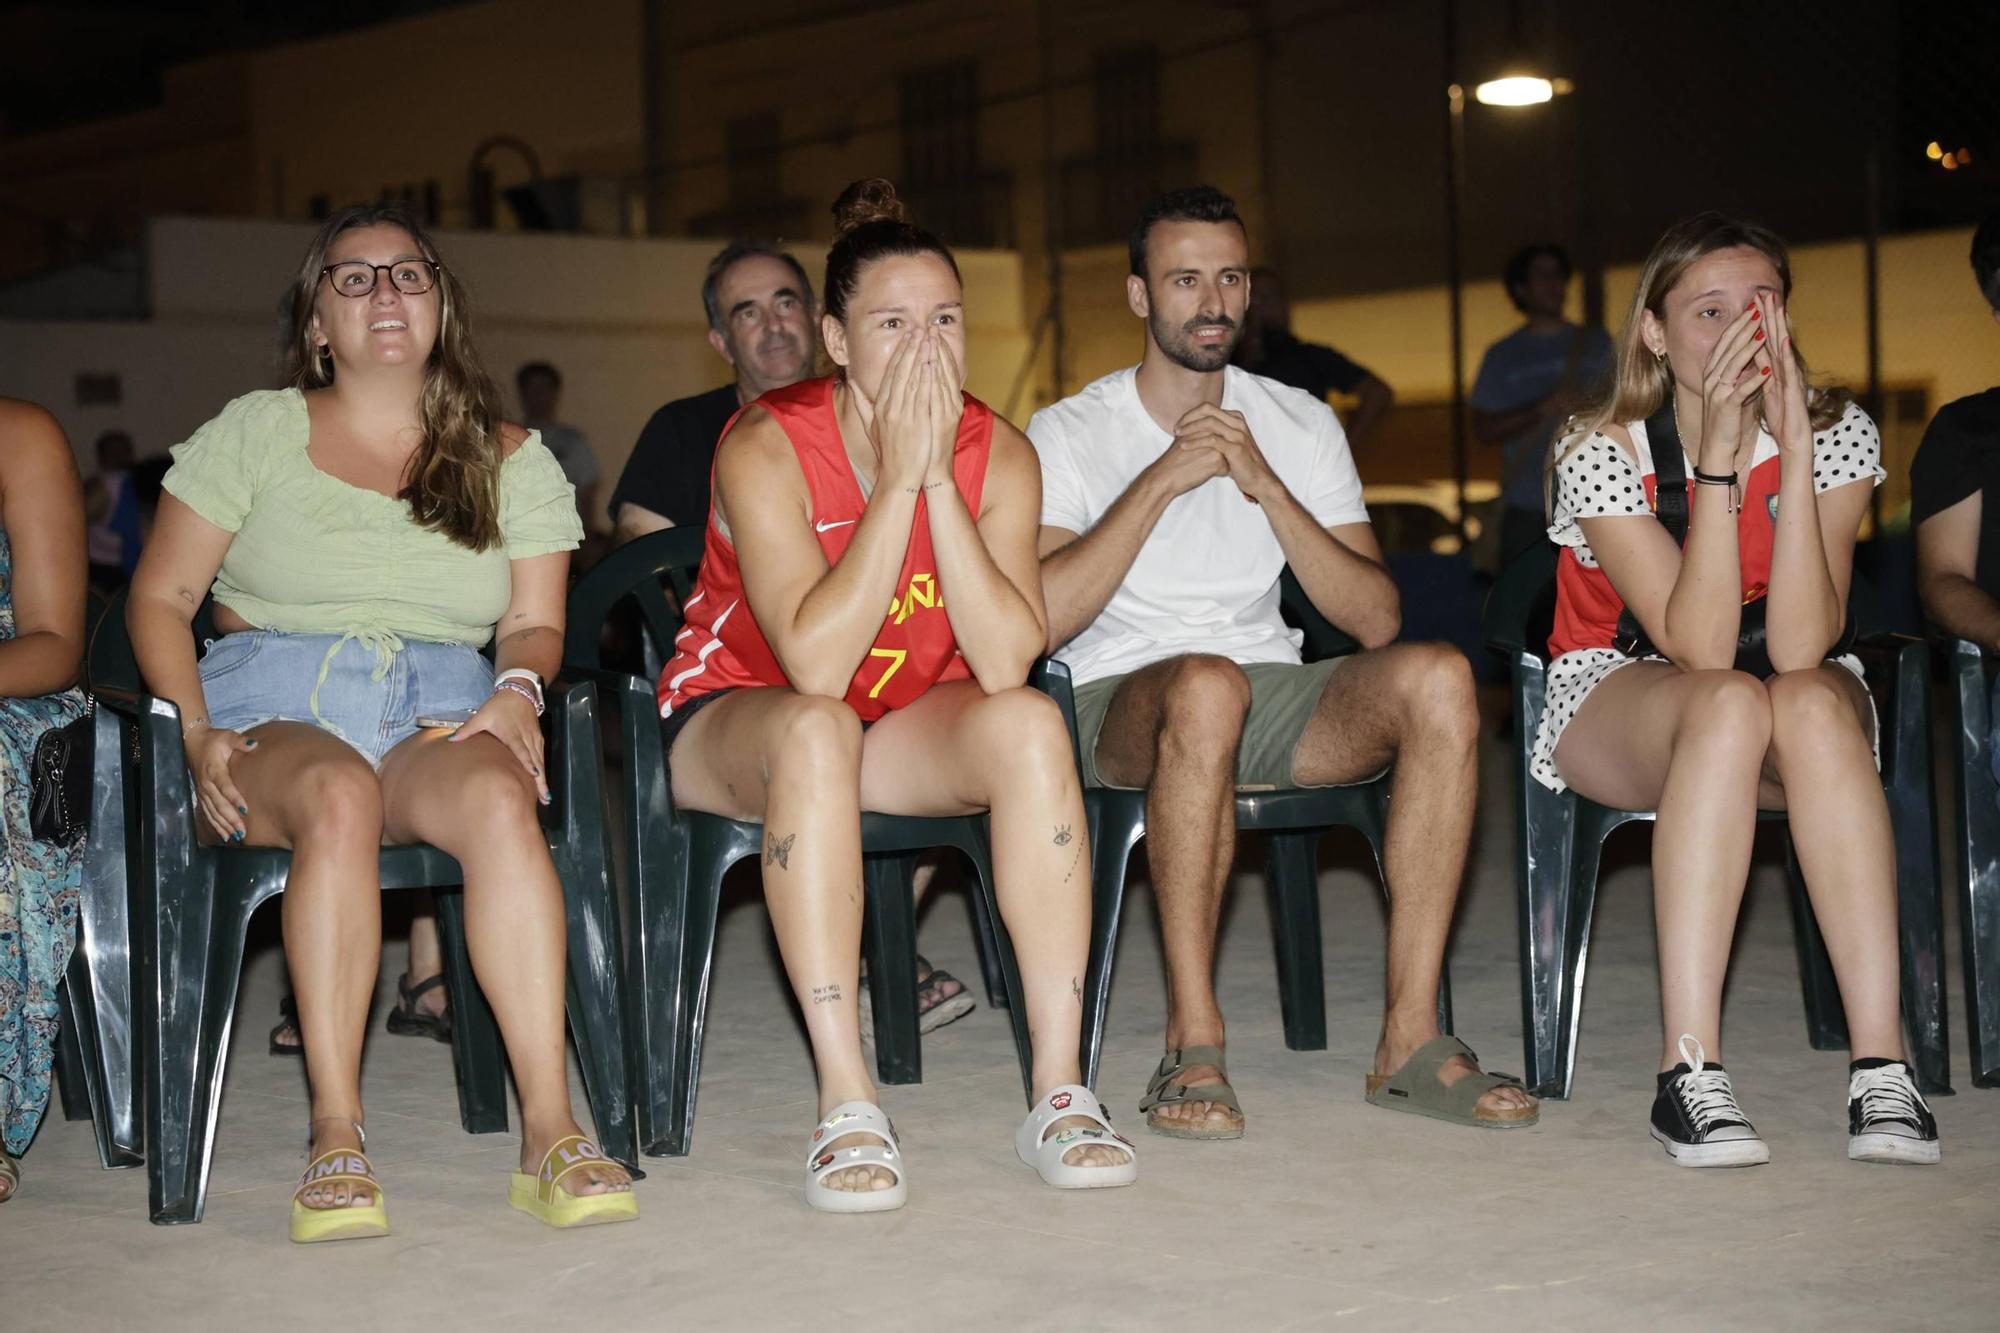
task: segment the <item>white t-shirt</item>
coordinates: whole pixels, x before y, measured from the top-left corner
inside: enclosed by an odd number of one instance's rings
[[[1103,612],[1057,654],[1079,684],[1132,671],[1192,651],[1220,655],[1239,662],[1299,662],[1302,635],[1285,625],[1279,611],[1279,578],[1287,561],[1261,506],[1249,502],[1225,474],[1171,500]],[[1113,373],[1033,415],[1026,430],[1040,457],[1043,479],[1042,524],[1086,534],[1140,474],[1170,446],[1173,437],[1154,422],[1138,397],[1135,367]],[[1221,407],[1239,412],[1274,472],[1317,522],[1327,527],[1368,521],[1360,482],[1342,428],[1331,409],[1309,394],[1233,367],[1226,368]]]

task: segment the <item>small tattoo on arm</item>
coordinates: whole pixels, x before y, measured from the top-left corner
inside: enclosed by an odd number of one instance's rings
[[[766,865],[775,863],[782,869],[789,869],[789,856],[796,837],[795,833],[787,835],[781,840],[774,835],[767,833],[767,843],[765,861]]]
[[[841,1002],[842,996],[838,983],[830,983],[823,986],[817,986],[812,989],[812,999],[815,1006],[823,1004]]]
[[[1065,824],[1056,827],[1053,839],[1054,845],[1060,847],[1068,845],[1073,836],[1069,825]]]
[[[1073,976],[1071,984],[1073,997],[1081,1004],[1082,1000],[1082,995],[1079,980]]]

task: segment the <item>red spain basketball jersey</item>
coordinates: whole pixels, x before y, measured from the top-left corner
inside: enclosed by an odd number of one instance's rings
[[[844,699],[865,722],[917,700],[933,683],[970,677],[945,612],[928,525],[926,498],[919,494],[902,569],[878,634],[850,684]],[[695,697],[721,689],[790,684],[746,602],[736,548],[718,527],[711,507],[697,584],[684,609],[686,623],[676,639],[676,654],[664,669],[657,694],[663,718]],[[822,377],[765,393],[756,403],[779,423],[794,448],[808,487],[814,531],[830,566],[841,560],[867,504],[840,436],[834,408],[834,379]],[[971,513],[978,515],[991,444],[993,415],[987,406],[967,394],[953,456],[953,478]]]

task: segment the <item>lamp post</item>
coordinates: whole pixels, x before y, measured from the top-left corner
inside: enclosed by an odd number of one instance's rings
[[[1451,351],[1451,433],[1458,531],[1462,545],[1465,538],[1469,450],[1463,340],[1463,203],[1465,191],[1464,124],[1468,91],[1455,78],[1457,66],[1457,0],[1443,0],[1443,38],[1447,112],[1445,182],[1447,234],[1447,270]],[[1524,59],[1513,58],[1471,90],[1472,99],[1489,106],[1522,107],[1550,102],[1554,96],[1574,90],[1570,81],[1537,73]]]

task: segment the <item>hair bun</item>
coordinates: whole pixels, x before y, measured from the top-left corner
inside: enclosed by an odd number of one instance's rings
[[[909,221],[907,210],[891,181],[878,177],[855,181],[846,187],[832,207],[837,237],[844,237],[860,227],[876,222],[905,223]]]

